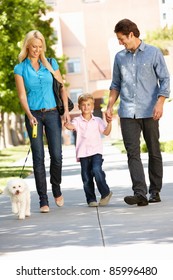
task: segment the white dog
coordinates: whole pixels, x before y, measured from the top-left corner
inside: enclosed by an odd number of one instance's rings
[[[20,179],[13,179],[8,182],[6,188],[5,186],[4,193],[5,195],[9,195],[11,200],[12,206],[12,211],[14,214],[18,214],[19,219],[25,219],[25,217],[27,217],[31,215],[30,210],[30,201],[31,203],[30,196],[30,192],[29,188],[26,183],[22,178],[18,178]]]

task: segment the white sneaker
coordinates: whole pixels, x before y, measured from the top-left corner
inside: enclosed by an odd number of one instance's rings
[[[95,201],[93,201],[89,203],[88,206],[91,207],[98,207],[98,203]]]
[[[102,199],[100,199],[99,206],[106,206],[109,202],[111,198],[113,193],[111,192],[113,191],[110,191],[109,195]]]

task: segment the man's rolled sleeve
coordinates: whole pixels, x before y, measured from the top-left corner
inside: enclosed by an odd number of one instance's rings
[[[112,81],[109,89],[111,90],[114,89],[118,91],[119,92],[120,92],[121,86],[120,72],[119,69],[117,62],[117,54],[115,57],[113,70]]]

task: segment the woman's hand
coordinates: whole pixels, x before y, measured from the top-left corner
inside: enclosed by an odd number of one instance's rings
[[[64,112],[63,119],[64,123],[70,123],[71,121],[70,114],[69,116],[69,111],[68,110]]]
[[[33,115],[29,117],[29,121],[32,128],[34,124],[38,124],[37,120]]]

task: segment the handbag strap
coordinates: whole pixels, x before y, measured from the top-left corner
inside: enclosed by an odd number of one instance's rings
[[[47,58],[47,60],[51,66],[53,71],[50,71],[50,69],[48,69],[49,71],[52,75],[54,78],[54,74],[53,73],[55,72],[52,66],[52,58]]]
[[[51,66],[52,66],[52,58],[47,58],[47,59]],[[62,87],[64,85],[56,79],[53,74],[54,73],[51,73],[54,79],[55,78],[59,83],[59,85],[60,83]]]

